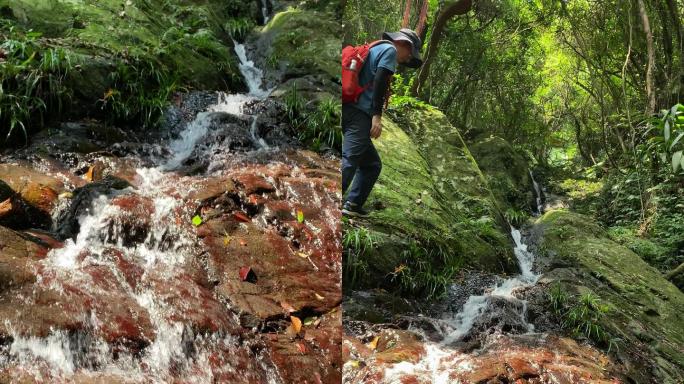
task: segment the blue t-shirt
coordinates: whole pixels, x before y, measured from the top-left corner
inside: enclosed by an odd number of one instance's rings
[[[359,84],[363,86],[373,81],[379,67],[385,68],[391,72],[395,72],[397,66],[396,49],[394,45],[390,43],[382,43],[372,47],[369,51],[366,61],[359,75]],[[374,89],[372,85],[361,94],[357,103],[353,105],[370,115],[372,114],[372,101]]]

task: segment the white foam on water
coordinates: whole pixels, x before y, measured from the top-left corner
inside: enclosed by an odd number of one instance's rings
[[[498,282],[482,295],[474,295],[470,296],[459,312],[448,316],[444,320],[452,327],[445,338],[439,343],[425,343],[426,351],[422,359],[416,363],[404,362],[392,365],[384,370],[385,381],[389,383],[400,383],[401,378],[406,375],[416,375],[422,378],[429,378],[431,383],[441,384],[454,383],[449,375],[454,372],[466,372],[472,369],[471,363],[468,359],[468,355],[456,353],[449,345],[463,338],[472,328],[475,322],[488,308],[491,296],[504,297],[516,300],[514,293],[517,289],[536,284],[540,275],[533,273],[534,254],[527,249],[527,245],[522,241],[522,235],[519,230],[511,226],[511,235],[514,241],[514,251],[521,271],[519,275]],[[523,319],[527,309],[525,301],[521,301],[523,309],[521,315]],[[528,323],[528,330],[533,331],[533,326]]]
[[[80,230],[75,241],[71,239],[66,240],[63,248],[56,248],[49,251],[47,255],[48,262],[60,268],[70,270],[75,269],[78,265],[77,259],[81,253],[92,248],[93,243],[99,243],[98,237],[100,232],[107,226],[107,219],[115,215],[119,208],[108,203],[110,200],[107,196],[101,195],[93,200],[92,204],[87,213],[79,218]]]
[[[74,359],[71,350],[71,344],[65,332],[59,331],[51,333],[47,338],[27,337],[23,337],[13,334],[13,339],[9,352],[11,356],[17,359],[30,368],[33,359],[41,360],[49,364],[51,368],[59,373],[73,373],[75,368]]]
[[[535,179],[531,170],[529,170],[529,173],[532,180],[535,193],[537,209],[537,214],[542,214],[544,210],[544,206],[542,202],[542,190],[540,186]]]
[[[201,112],[196,117],[188,126],[188,127],[181,132],[180,137],[170,143],[169,148],[173,156],[160,166],[161,170],[172,170],[181,165],[183,161],[187,159],[193,152],[198,141],[207,135],[209,126],[208,113],[206,112]]]
[[[234,41],[234,49],[240,61],[239,68],[249,88],[249,95],[262,99],[266,98],[271,92],[271,90],[264,90],[261,88],[263,80],[263,71],[255,66],[254,62],[248,59],[246,53],[246,49],[244,45]]]

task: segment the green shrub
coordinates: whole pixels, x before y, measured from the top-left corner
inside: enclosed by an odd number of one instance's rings
[[[74,64],[71,55],[65,50],[61,48],[47,48],[40,44],[41,33],[32,31],[23,32],[14,27],[8,27],[8,37],[0,46],[0,51],[4,56],[4,60],[0,61],[0,128],[0,133],[5,137],[5,141],[12,139],[20,132],[27,143],[29,131],[33,128],[40,128],[44,123],[44,119],[47,114],[58,113],[62,110],[64,101],[70,99],[72,92],[63,85],[64,79]]]
[[[299,140],[308,145],[315,150],[320,150],[325,146],[341,152],[342,140],[343,138],[341,126],[341,102],[338,98],[329,97],[319,101],[312,100],[306,103],[294,83],[284,96],[285,109],[288,120],[297,132]]]
[[[612,338],[608,330],[604,327],[606,314],[610,312],[610,307],[602,302],[595,294],[588,292],[578,297],[567,293],[560,283],[556,282],[549,292],[550,309],[559,320],[561,328],[567,331],[574,337],[584,337],[592,341],[602,347],[607,347],[608,353],[617,347],[617,339]]]
[[[375,244],[375,240],[369,230],[364,227],[353,227],[345,220],[345,225],[342,244],[343,246],[345,259],[343,263],[344,272],[343,273],[343,280],[347,286],[355,286],[359,281],[359,279],[365,277],[368,269],[368,264],[365,259],[373,248]]]

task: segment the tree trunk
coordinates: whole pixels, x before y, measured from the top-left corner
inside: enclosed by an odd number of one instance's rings
[[[673,278],[683,273],[684,273],[684,262],[677,267],[665,275],[666,279],[671,280],[673,280]]]
[[[425,29],[429,7],[429,0],[423,0],[423,1],[418,21],[416,28],[416,32],[419,37],[421,37],[421,41],[425,36]]]
[[[683,33],[679,17],[679,10],[676,0],[666,0],[668,6],[669,14],[672,20],[674,28],[676,40],[675,40],[679,53],[679,66],[675,76],[675,84],[677,87],[677,92],[676,99],[681,101],[681,92],[684,87],[684,44]]]
[[[412,0],[406,0],[402,23],[402,28],[409,28],[411,10],[412,2]]]
[[[443,32],[449,21],[456,16],[466,14],[472,7],[473,0],[459,0],[450,3],[443,8],[438,14],[434,25],[423,64],[411,90],[411,92],[414,96],[418,96],[429,75],[430,67],[438,52],[439,44],[442,38]]]
[[[646,91],[648,103],[646,113],[650,115],[656,111],[656,96],[654,86],[655,56],[655,52],[653,34],[650,25],[650,21],[643,0],[637,0],[643,29],[646,36],[648,60],[646,75]]]

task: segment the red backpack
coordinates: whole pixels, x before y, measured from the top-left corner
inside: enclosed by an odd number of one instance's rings
[[[392,43],[387,40],[379,40],[359,46],[348,46],[343,48],[342,53],[342,103],[355,103],[363,92],[371,86],[372,82],[360,87],[359,82],[359,75],[366,61],[370,48],[376,45],[384,43]]]

